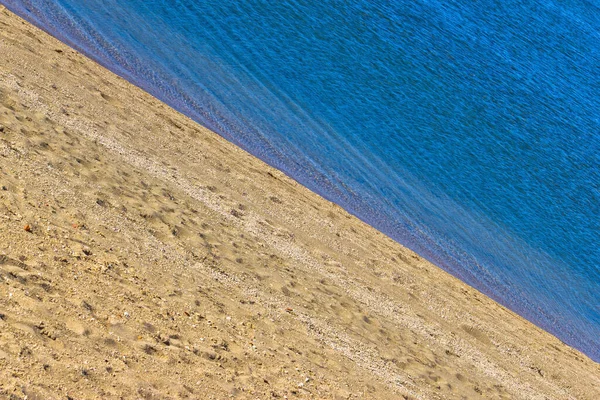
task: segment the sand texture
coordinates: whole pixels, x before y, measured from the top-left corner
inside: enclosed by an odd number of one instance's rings
[[[270,399],[600,399],[600,369],[599,365],[297,183],[0,7],[0,398],[21,399]]]

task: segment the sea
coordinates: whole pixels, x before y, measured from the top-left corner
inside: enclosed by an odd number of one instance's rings
[[[596,0],[343,0],[84,0],[0,0],[7,8],[301,183],[562,340],[600,363],[600,2]]]

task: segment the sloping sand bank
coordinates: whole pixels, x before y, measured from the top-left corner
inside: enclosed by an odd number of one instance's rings
[[[445,398],[600,399],[600,369],[599,365],[298,184],[8,12],[0,8],[0,397],[15,399],[194,398],[440,399]]]

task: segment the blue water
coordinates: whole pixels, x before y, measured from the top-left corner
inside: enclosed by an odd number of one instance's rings
[[[296,179],[568,343],[600,362],[600,4],[593,1],[475,1],[291,0],[273,1],[179,0],[0,0],[11,10]]]

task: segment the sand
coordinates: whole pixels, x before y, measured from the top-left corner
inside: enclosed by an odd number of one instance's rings
[[[282,174],[0,7],[0,398],[21,399],[220,399],[224,398],[405,399],[600,399],[600,366],[593,361]]]

